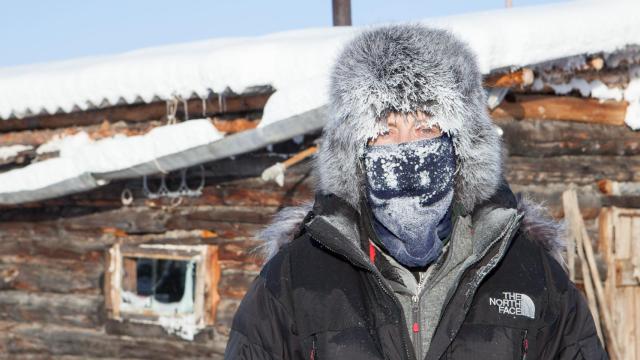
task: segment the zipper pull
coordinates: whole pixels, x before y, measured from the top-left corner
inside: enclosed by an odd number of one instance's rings
[[[528,350],[529,345],[527,335],[528,331],[526,329],[524,332],[524,335],[522,343],[522,360],[526,360],[527,356]]]
[[[412,331],[415,333],[419,332],[420,331],[419,326],[420,325],[416,322],[414,322],[412,327]]]

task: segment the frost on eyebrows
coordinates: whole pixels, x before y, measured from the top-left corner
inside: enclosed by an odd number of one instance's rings
[[[433,126],[436,126],[444,132],[449,133],[448,131],[444,131],[437,118],[428,110],[420,110],[409,112],[390,111],[383,112],[375,121],[376,124],[375,131],[367,140],[367,144],[370,142],[375,141],[379,136],[388,134],[389,130],[388,124],[391,122],[396,122],[400,119],[406,123],[413,122],[416,129],[427,129]]]

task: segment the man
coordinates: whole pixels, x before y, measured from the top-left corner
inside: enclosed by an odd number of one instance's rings
[[[583,297],[568,279],[562,266],[560,228],[537,207],[515,197],[502,175],[501,140],[488,115],[476,58],[467,46],[448,32],[415,25],[393,25],[363,32],[345,47],[332,70],[330,93],[330,121],[325,128],[315,165],[318,187],[314,207],[285,209],[261,236],[269,241],[272,255],[240,305],[234,320],[225,357],[232,359],[599,359],[607,357],[595,333],[594,323]]]

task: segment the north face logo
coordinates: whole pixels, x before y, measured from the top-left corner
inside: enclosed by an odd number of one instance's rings
[[[497,298],[489,297],[489,306],[498,306],[498,313],[503,314],[525,316],[531,318],[535,318],[535,305],[531,298],[524,294],[512,292],[503,292],[503,298]]]

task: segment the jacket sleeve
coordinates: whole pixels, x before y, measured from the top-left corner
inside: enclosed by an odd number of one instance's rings
[[[296,359],[301,358],[301,351],[291,312],[273,292],[267,284],[269,282],[264,276],[270,276],[263,271],[255,280],[242,301],[235,315],[232,325],[229,339],[225,352],[225,359],[231,359],[235,360],[242,359],[258,360],[267,359]]]
[[[556,339],[555,346],[548,347],[545,349],[550,351],[539,358],[546,359],[576,359],[593,360],[608,359],[608,356],[601,343],[597,334],[594,321],[586,300],[580,291],[570,281],[564,302],[561,306],[563,310],[559,318],[557,325],[552,327],[556,330],[550,336]]]

